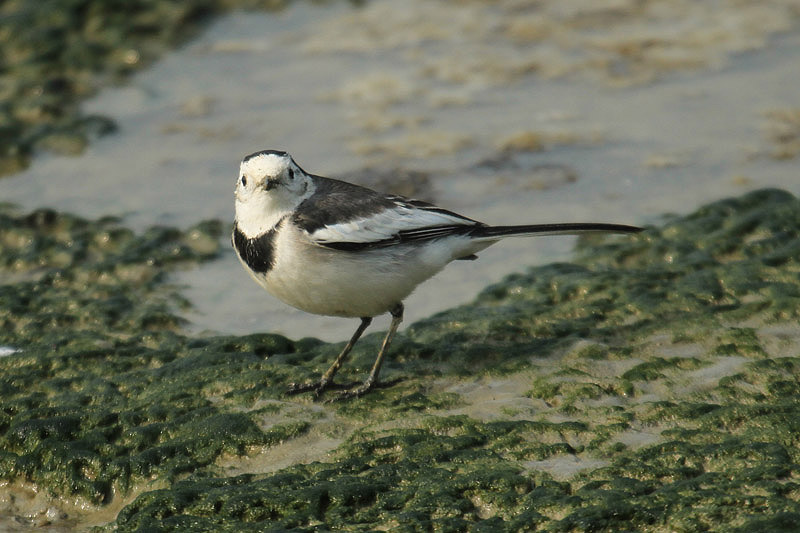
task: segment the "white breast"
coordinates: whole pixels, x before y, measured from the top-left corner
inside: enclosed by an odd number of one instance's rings
[[[260,282],[271,293],[289,305],[314,314],[348,317],[370,317],[385,313],[402,301],[421,283],[431,277],[456,257],[463,256],[466,247],[471,254],[485,247],[490,243],[480,243],[475,250],[466,237],[452,237],[417,245],[405,245],[362,250],[355,252],[336,250],[313,244],[303,232],[292,228],[280,232],[276,244],[275,265]]]

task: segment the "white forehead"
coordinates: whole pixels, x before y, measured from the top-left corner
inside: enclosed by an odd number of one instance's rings
[[[289,154],[264,153],[262,154],[256,154],[249,156],[242,161],[240,169],[242,173],[252,176],[278,176],[290,166],[292,160]]]

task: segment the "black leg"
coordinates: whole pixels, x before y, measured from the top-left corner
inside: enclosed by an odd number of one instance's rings
[[[390,312],[392,316],[392,322],[368,377],[362,385],[356,388],[344,392],[337,396],[334,400],[338,400],[362,396],[374,388],[377,383],[382,364],[391,342],[403,318],[404,307],[402,303],[398,303]]]
[[[372,321],[372,317],[363,317],[360,324],[355,332],[328,370],[323,374],[318,382],[302,384],[298,384],[292,383],[287,391],[288,394],[295,394],[305,392],[312,390],[318,395],[326,388],[333,384],[333,378],[345,361],[350,352],[357,341]]]

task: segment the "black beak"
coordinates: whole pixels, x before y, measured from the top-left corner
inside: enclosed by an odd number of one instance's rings
[[[264,185],[264,190],[268,191],[275,188],[278,184],[277,181],[271,180],[267,180]]]

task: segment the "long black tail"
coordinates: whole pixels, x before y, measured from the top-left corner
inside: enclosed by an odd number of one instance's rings
[[[626,225],[606,223],[554,223],[552,224],[518,225],[510,226],[479,226],[472,229],[469,234],[474,238],[490,240],[503,237],[512,236],[555,235],[575,235],[587,233],[640,233],[644,228]]]

